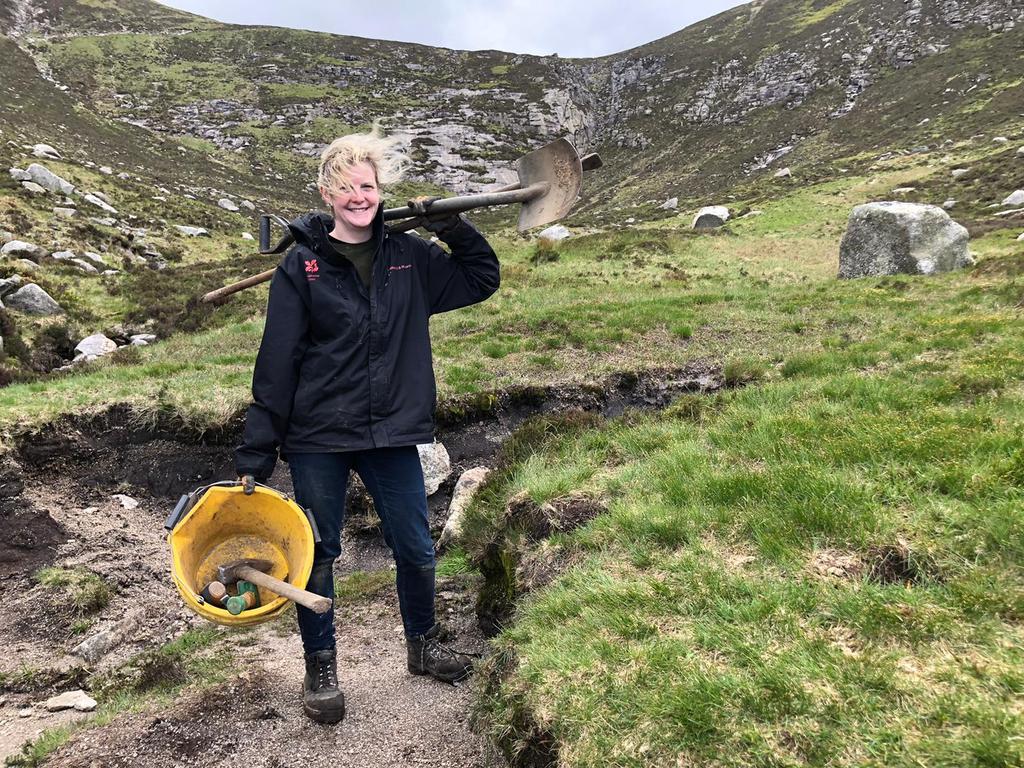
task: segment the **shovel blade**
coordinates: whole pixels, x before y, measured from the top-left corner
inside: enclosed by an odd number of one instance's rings
[[[539,182],[546,182],[551,186],[546,193],[522,204],[517,227],[520,232],[559,220],[569,212],[579,195],[582,185],[583,170],[580,157],[574,146],[566,138],[561,138],[523,156],[517,163],[520,186],[524,189]]]

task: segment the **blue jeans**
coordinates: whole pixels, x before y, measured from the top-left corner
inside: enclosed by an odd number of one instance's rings
[[[423,635],[434,626],[435,572],[434,546],[430,534],[424,480],[416,446],[338,453],[295,453],[287,456],[297,502],[311,511],[323,540],[315,546],[313,569],[306,589],[334,599],[333,563],[341,553],[341,533],[344,521],[346,490],[350,469],[356,470],[373,499],[385,540],[392,551],[396,564],[396,586],[403,625],[407,636]],[[321,615],[297,605],[299,627],[305,653],[335,648],[334,610]]]

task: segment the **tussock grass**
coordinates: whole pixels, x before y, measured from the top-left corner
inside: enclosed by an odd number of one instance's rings
[[[69,608],[72,613],[82,616],[100,611],[109,603],[111,596],[110,587],[100,576],[84,569],[69,569],[57,567],[46,567],[36,572],[34,576],[35,581],[45,587],[61,591],[67,602],[57,601],[57,607]]]

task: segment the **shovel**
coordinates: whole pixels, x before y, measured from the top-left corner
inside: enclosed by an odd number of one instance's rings
[[[454,197],[411,201],[406,206],[388,209],[383,212],[384,221],[407,220],[390,227],[391,231],[406,231],[422,225],[425,219],[440,218],[478,208],[515,203],[522,203],[517,228],[520,232],[559,220],[570,211],[581,190],[583,172],[601,167],[602,161],[596,152],[581,158],[572,144],[564,137],[522,156],[517,162],[518,182],[489,193]],[[284,252],[294,241],[286,220],[279,216],[263,214],[260,220],[260,254],[274,254]],[[234,293],[270,280],[277,267],[205,294],[202,298],[203,303],[216,302]],[[270,240],[272,222],[285,229],[285,235],[271,248]]]

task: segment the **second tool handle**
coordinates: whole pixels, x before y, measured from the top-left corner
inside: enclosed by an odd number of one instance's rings
[[[241,566],[234,571],[238,578],[246,580],[265,588],[278,595],[291,600],[319,614],[327,612],[332,606],[332,599],[300,589],[294,586],[248,566]]]

